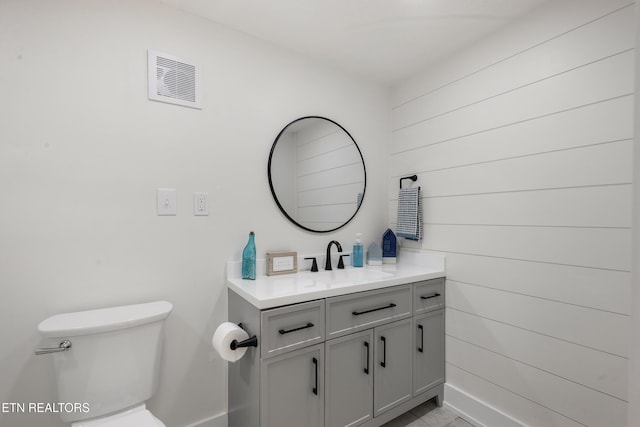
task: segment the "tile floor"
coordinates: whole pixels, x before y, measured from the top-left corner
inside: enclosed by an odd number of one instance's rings
[[[402,415],[383,425],[382,427],[473,427],[473,425],[466,421],[450,410],[444,407],[438,407],[432,399]]]

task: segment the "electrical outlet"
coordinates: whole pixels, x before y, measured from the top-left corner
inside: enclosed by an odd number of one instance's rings
[[[194,192],[194,216],[207,216],[209,212],[208,211],[208,193],[198,192]]]

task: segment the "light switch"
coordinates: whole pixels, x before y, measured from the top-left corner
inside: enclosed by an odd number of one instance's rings
[[[176,189],[157,188],[157,213],[159,216],[164,215],[177,215]]]

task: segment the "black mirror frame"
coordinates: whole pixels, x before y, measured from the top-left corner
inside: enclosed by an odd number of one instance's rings
[[[319,116],[304,116],[292,121],[288,124],[279,132],[274,141],[271,148],[268,161],[268,169],[267,167],[269,185],[273,198],[281,212],[290,221],[297,226],[305,230],[316,233],[327,233],[335,231],[347,225],[355,216],[361,208],[366,192],[366,181],[367,183],[366,167],[362,153],[357,143],[350,133],[342,126],[338,123],[325,117]],[[271,169],[272,163],[272,159],[277,143],[281,136],[286,130],[290,126],[304,119],[320,119],[328,121],[334,124],[344,131],[347,134],[354,144],[360,156],[362,163],[364,178],[364,186],[362,194],[362,198],[353,215],[341,225],[335,228],[328,230],[316,230],[303,226],[290,216],[283,207],[277,197],[272,179]]]

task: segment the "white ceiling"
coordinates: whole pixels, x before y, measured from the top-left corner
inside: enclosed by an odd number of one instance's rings
[[[380,82],[390,83],[424,70],[433,62],[518,19],[548,0],[162,0],[163,2],[272,43],[301,53],[309,57],[358,76]]]

